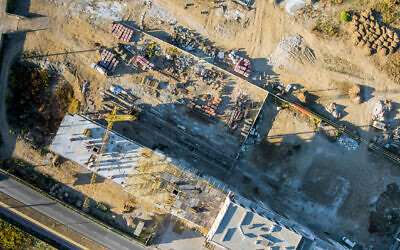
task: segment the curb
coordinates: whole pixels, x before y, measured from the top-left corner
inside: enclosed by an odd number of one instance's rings
[[[0,201],[0,206],[1,206],[7,209],[28,221],[37,225],[48,231],[53,234],[83,249],[88,249],[88,248],[63,235],[56,231],[52,229],[38,221],[32,218],[27,216],[21,212],[16,209],[12,208],[11,206]]]

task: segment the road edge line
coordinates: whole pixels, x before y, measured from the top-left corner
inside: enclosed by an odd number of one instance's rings
[[[19,216],[41,227],[55,235],[77,246],[83,249],[90,249],[73,240],[68,238],[56,231],[36,220],[28,216],[14,208],[7,204],[0,201],[0,206],[2,206],[5,208],[6,208]]]

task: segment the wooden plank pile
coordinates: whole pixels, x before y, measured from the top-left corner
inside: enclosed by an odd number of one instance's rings
[[[105,49],[99,54],[101,54],[101,58],[98,64],[110,72],[114,72],[116,68],[119,63],[119,61],[116,57],[114,53]]]
[[[241,93],[238,97],[236,101],[235,108],[231,113],[231,115],[226,124],[228,132],[234,133],[232,132],[237,128],[239,120],[240,121],[248,115],[248,109],[246,109],[246,107],[248,103],[247,95]]]
[[[130,42],[134,33],[132,29],[126,27],[122,24],[120,23],[112,22],[110,30],[110,33],[116,38],[125,42]]]

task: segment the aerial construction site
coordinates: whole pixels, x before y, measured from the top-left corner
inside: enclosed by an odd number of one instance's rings
[[[1,169],[31,184],[64,205],[123,235],[141,246],[164,249],[398,249],[400,240],[399,188],[400,182],[400,125],[399,120],[400,46],[400,2],[395,0],[355,1],[309,1],[297,0],[269,1],[137,0],[133,1],[11,0],[3,4],[1,46],[0,125]]]

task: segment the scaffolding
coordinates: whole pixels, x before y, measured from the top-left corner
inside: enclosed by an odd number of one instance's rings
[[[138,166],[136,168],[136,173],[130,174],[127,178],[128,191],[138,199],[143,199],[156,205],[160,208],[168,211],[172,206],[178,197],[184,197],[185,194],[179,191],[179,187],[176,183],[183,180],[181,179],[184,175],[184,171],[171,164],[164,155],[147,148],[143,148],[141,154],[136,161],[138,162]]]

